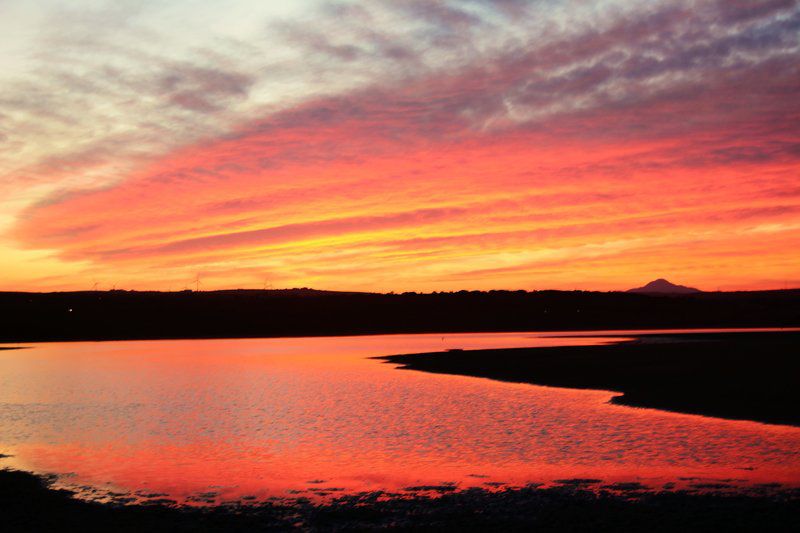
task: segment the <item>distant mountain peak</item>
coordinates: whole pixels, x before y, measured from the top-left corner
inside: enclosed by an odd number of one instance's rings
[[[698,289],[681,285],[674,284],[663,278],[659,278],[646,284],[642,287],[634,288],[627,291],[633,293],[650,293],[673,294],[686,294],[703,292]]]

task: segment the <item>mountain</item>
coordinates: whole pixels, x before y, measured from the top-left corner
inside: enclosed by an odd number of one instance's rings
[[[686,294],[703,292],[695,288],[674,284],[664,279],[657,279],[646,284],[645,286],[631,289],[626,292],[633,293],[647,293],[651,294],[655,293],[664,294]]]

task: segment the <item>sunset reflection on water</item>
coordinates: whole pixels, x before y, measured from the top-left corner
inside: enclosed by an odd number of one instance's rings
[[[36,344],[29,349],[0,351],[0,453],[14,455],[1,461],[8,466],[62,475],[62,484],[201,503],[294,496],[321,497],[374,489],[400,493],[412,487],[498,487],[573,478],[598,478],[605,482],[636,481],[655,487],[687,477],[739,483],[800,483],[800,428],[715,419],[607,404],[612,392],[562,389],[401,370],[370,357],[458,348],[466,349],[587,344],[610,341],[600,337],[565,338],[538,333],[399,335],[351,337]]]

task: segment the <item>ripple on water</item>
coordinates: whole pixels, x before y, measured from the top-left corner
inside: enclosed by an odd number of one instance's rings
[[[728,490],[745,485],[762,490],[800,483],[800,429],[710,418],[609,405],[612,392],[551,388],[400,370],[369,357],[457,348],[512,347],[600,342],[597,338],[567,339],[525,334],[469,334],[459,335],[398,335],[342,338],[61,343],[35,345],[33,349],[3,352],[0,364],[0,451],[15,456],[2,459],[7,465],[41,472],[74,473],[60,482],[78,490],[82,497],[143,502],[208,504],[256,502],[290,497],[329,498],[380,491],[396,494],[449,492],[476,487],[497,490],[534,483],[577,485],[589,479],[602,490],[632,493],[654,487],[695,490]]]

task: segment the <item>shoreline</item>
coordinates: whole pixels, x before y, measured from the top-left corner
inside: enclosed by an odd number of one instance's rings
[[[600,480],[564,480],[559,487],[543,488],[533,485],[496,490],[471,489],[442,491],[435,495],[415,494],[401,497],[380,492],[360,493],[339,497],[327,503],[316,503],[304,498],[247,504],[235,503],[211,506],[177,506],[157,499],[148,504],[121,504],[93,502],[74,498],[74,492],[51,488],[54,478],[16,470],[0,469],[0,507],[5,525],[11,530],[84,531],[248,531],[256,530],[345,531],[383,530],[431,531],[443,529],[508,531],[534,528],[538,531],[574,531],[590,529],[594,531],[708,531],[710,525],[727,530],[787,531],[800,527],[800,489],[764,485],[747,492],[644,490],[641,484],[605,485],[592,489]]]
[[[578,328],[513,330],[509,329],[430,330],[321,333],[251,336],[171,336],[143,337],[139,336],[114,338],[108,337],[86,337],[63,339],[39,338],[35,340],[13,341],[0,340],[0,350],[10,350],[25,349],[29,346],[11,346],[14,345],[70,343],[88,342],[93,343],[120,342],[229,340],[254,340],[315,338],[329,338],[385,336],[422,335],[440,336],[480,334],[559,334],[550,336],[557,338],[580,338],[589,336],[599,338],[643,337],[652,336],[727,333],[759,333],[800,332],[800,325],[768,326],[727,326],[717,327],[700,325],[688,327],[661,326],[628,328],[622,327],[610,329]],[[420,354],[397,354],[402,356]],[[583,335],[596,332],[598,335]]]
[[[621,393],[610,400],[614,404],[739,420],[800,426],[800,414],[795,407],[800,401],[800,332],[768,332],[652,334],[619,336],[634,339],[594,346],[518,348],[436,352],[375,357],[403,369],[488,378],[502,381],[578,389],[608,390]]]

